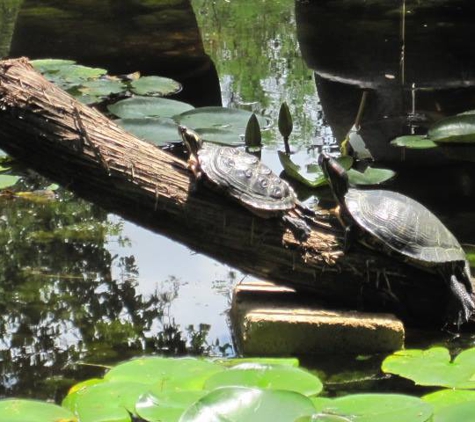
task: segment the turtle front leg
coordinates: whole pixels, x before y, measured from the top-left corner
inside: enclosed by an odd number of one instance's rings
[[[190,189],[192,192],[196,192],[198,189],[198,185],[203,176],[203,173],[200,166],[198,161],[192,158],[191,157],[188,161],[187,165],[189,170],[193,173],[193,178],[192,183]]]
[[[289,228],[297,239],[301,242],[306,240],[310,236],[311,230],[307,224],[303,221],[296,217],[292,217],[286,214],[282,216],[282,220],[287,224]]]

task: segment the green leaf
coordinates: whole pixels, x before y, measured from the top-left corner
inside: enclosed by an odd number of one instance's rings
[[[245,134],[245,129],[252,113],[244,110],[221,107],[200,107],[174,116],[174,119],[180,124],[191,128],[195,130],[204,128],[223,129],[233,132],[237,135]],[[265,127],[267,123],[265,118],[261,116],[256,116],[259,124],[261,127]]]
[[[139,138],[147,141],[159,146],[162,146],[174,142],[180,142],[181,139],[178,133],[178,126],[171,119],[157,118],[133,118],[129,119],[120,119],[115,121],[126,130]]]
[[[205,383],[205,389],[212,390],[220,387],[236,385],[250,387],[256,387],[265,389],[270,388],[276,390],[278,389],[294,391],[309,396],[319,394],[323,387],[321,382],[318,377],[302,369],[285,365],[275,365],[252,363],[243,363],[232,367],[223,372],[218,373],[210,377]]]
[[[172,390],[201,390],[206,380],[214,374],[225,370],[223,367],[215,363],[203,359],[187,358],[176,359],[157,357],[143,357],[145,358],[134,359],[121,364],[113,368],[107,373],[104,378],[109,381],[131,381],[147,383],[161,386],[163,391]]]
[[[311,400],[300,394],[291,391],[277,390],[262,390],[235,386],[220,388],[211,392],[190,407],[180,418],[180,422],[261,422],[265,421],[280,422],[288,422],[313,413],[314,409]]]
[[[6,399],[4,400],[0,400],[0,421],[5,422],[77,422],[77,420],[73,413],[62,407],[52,404],[34,400],[16,399]]]
[[[121,118],[134,118],[157,117],[171,117],[177,114],[194,109],[191,105],[183,102],[169,99],[162,98],[140,97],[135,97],[119,101],[116,103],[108,106],[108,110],[115,115]]]
[[[467,422],[475,420],[475,401],[468,401],[466,402],[460,403],[445,407],[436,412],[434,416],[433,422]]]
[[[130,413],[135,414],[135,404],[140,397],[148,391],[149,385],[137,382],[128,381],[124,382],[103,382],[84,387],[70,393],[63,401],[63,406],[66,407],[76,414],[81,422],[131,422]]]
[[[215,128],[199,128],[194,131],[198,133],[203,140],[221,145],[232,146],[240,146],[244,145],[243,139],[235,132],[223,129]]]
[[[430,139],[424,136],[416,135],[409,135],[407,136],[403,136],[396,138],[390,142],[391,145],[400,147],[404,147],[412,149],[425,149],[434,148],[438,145]]]
[[[63,80],[67,82],[79,84],[86,80],[99,78],[101,76],[107,74],[107,70],[100,68],[94,68],[75,64],[67,66],[60,66],[57,73],[56,72],[55,77],[65,79]]]
[[[78,88],[82,95],[97,96],[101,97],[119,93],[125,90],[125,86],[122,82],[114,80],[108,79],[101,79],[97,80],[94,80],[83,82],[79,88]]]
[[[0,175],[0,189],[4,189],[12,186],[16,184],[20,178],[19,176],[9,175]]]
[[[465,115],[453,116],[440,120],[430,127],[428,134],[429,138],[435,142],[440,143],[471,143],[475,142],[475,114],[463,114]]]
[[[169,95],[177,93],[183,88],[180,83],[172,79],[163,77],[155,76],[144,76],[136,80],[131,83],[131,89],[135,94],[140,95]]]
[[[426,350],[411,349],[399,351],[388,357],[382,362],[382,370],[387,373],[395,374],[412,380],[419,385],[470,389],[475,388],[475,348],[468,349],[459,354],[452,363],[450,353],[446,348],[440,347],[436,347]]]
[[[430,403],[433,407],[436,414],[439,410],[452,405],[470,401],[472,402],[475,401],[475,391],[466,390],[462,390],[444,389],[446,390],[441,390],[434,393],[428,394],[422,397],[425,402]]]
[[[30,61],[32,65],[38,72],[43,73],[54,73],[58,72],[61,67],[68,66],[75,64],[75,61],[71,60],[55,59],[39,59]]]
[[[319,414],[314,414],[310,416],[307,416],[296,419],[295,422],[353,422],[354,419],[351,417],[346,417],[337,415],[321,413],[317,413]]]
[[[391,170],[378,168],[367,167],[363,173],[360,172],[354,169],[350,169],[347,171],[350,183],[354,185],[377,185],[387,181],[395,176],[395,172]]]
[[[244,363],[249,363],[268,364],[285,365],[295,367],[299,367],[299,360],[296,358],[277,358],[255,357],[250,357],[246,358],[230,358],[217,361],[221,364],[228,367],[238,365]]]
[[[357,394],[346,396],[332,400],[330,404],[322,409],[320,413],[335,414],[348,417],[352,422],[417,422],[430,421],[433,413],[432,406],[418,398],[406,395],[394,394]]]
[[[299,166],[293,162],[287,154],[281,151],[278,151],[278,157],[287,175],[301,183],[312,188],[316,188],[326,184],[327,182],[322,170],[317,164],[309,166],[308,167],[306,172]],[[349,169],[353,162],[352,157],[346,156],[342,156],[336,159],[345,169]]]
[[[154,390],[146,393],[140,397],[135,406],[135,409],[138,416],[150,422],[173,422],[178,421],[183,412],[189,407],[209,392],[205,391],[165,391],[167,392],[160,391],[159,387]]]

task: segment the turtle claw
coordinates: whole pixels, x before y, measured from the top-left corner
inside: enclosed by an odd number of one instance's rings
[[[451,318],[458,328],[463,324],[469,321],[475,310],[475,304],[471,295],[467,291],[465,285],[457,279],[456,275],[452,275],[449,280],[449,285],[452,295],[452,300],[449,306],[449,313]]]

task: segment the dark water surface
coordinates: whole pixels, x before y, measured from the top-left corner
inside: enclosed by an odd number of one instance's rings
[[[406,157],[386,144],[393,137],[426,125],[436,117],[475,108],[475,56],[473,46],[473,7],[469,1],[406,2],[410,11],[404,43],[401,39],[401,2],[362,2],[358,0],[310,1],[276,0],[207,1],[52,1],[25,0],[4,10],[2,54],[38,58],[71,58],[82,64],[107,68],[112,75],[138,71],[172,77],[185,85],[179,97],[195,105],[222,105],[248,109],[276,120],[281,102],[287,100],[294,118],[293,146],[308,163],[314,158],[307,148],[313,145],[335,145],[335,139],[341,140],[354,121],[363,89],[369,89],[370,101],[362,123],[363,138],[370,139],[373,155],[388,166],[401,170],[395,187],[432,205],[464,243],[475,243],[473,207],[473,168],[471,152],[453,157],[442,151],[409,153]],[[195,353],[234,354],[227,314],[232,287],[246,275],[115,216],[60,189],[59,200],[43,202],[0,200],[2,215],[0,222],[0,294],[0,395],[59,399],[74,381],[101,374],[102,368],[88,365],[113,363],[143,352],[173,354]],[[329,385],[335,385],[335,394],[352,389],[354,378],[358,389],[386,388],[377,371],[381,357],[361,360],[330,358],[306,361],[311,367],[326,367]],[[280,138],[275,126],[263,135],[267,147],[262,157],[277,173],[281,171],[275,152]],[[416,333],[409,341],[420,346],[450,340],[448,336]],[[25,189],[41,188],[49,183],[32,175],[25,177]],[[472,344],[470,335],[450,343],[455,347]],[[401,52],[404,46],[405,62],[401,67]]]

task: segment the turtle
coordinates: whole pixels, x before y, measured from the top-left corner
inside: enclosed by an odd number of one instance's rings
[[[224,192],[259,217],[266,218],[280,216],[299,240],[307,239],[311,231],[304,219],[298,217],[313,215],[312,211],[299,202],[295,193],[291,186],[273,172],[255,156],[234,147],[223,146],[206,142],[194,131],[184,126],[180,125],[178,129],[189,155],[188,166],[197,181],[205,179],[216,189]]]
[[[461,325],[469,320],[475,310],[470,269],[466,256],[457,239],[433,213],[417,201],[397,192],[386,190],[367,190],[350,188],[347,172],[340,164],[323,151],[319,157],[318,162],[331,188],[333,194],[339,206],[339,218],[345,229],[345,241],[344,250],[348,252],[350,241],[354,238],[370,248],[382,251],[418,268],[441,275],[449,287],[451,294],[447,318],[451,324]]]

